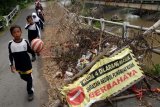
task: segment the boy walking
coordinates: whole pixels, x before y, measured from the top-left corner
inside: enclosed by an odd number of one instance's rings
[[[22,38],[21,39],[22,30],[21,32],[21,27],[17,25],[14,25],[10,27],[10,32],[13,37],[13,40],[10,41],[8,45],[9,55],[10,64],[11,72],[14,72],[12,73],[18,72],[21,78],[22,79],[27,82],[28,101],[32,101],[34,97],[33,87],[32,72],[32,66],[30,57],[28,53],[32,54],[32,61],[35,61],[36,59],[35,54],[31,48],[27,40],[26,40]]]
[[[25,29],[29,30],[28,31],[28,40],[31,45],[31,41],[36,38],[40,38],[41,34],[40,36],[40,31],[38,26],[34,21],[33,23],[32,15],[28,15],[30,16],[27,16],[26,21],[27,19],[27,26],[26,24]]]

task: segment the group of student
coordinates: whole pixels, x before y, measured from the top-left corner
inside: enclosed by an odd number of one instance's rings
[[[41,38],[40,31],[41,30],[43,30],[44,19],[43,16],[43,9],[41,5],[41,8],[36,8],[37,4],[40,5],[40,1],[39,1],[35,3],[36,10],[37,11],[31,14],[33,15],[28,15],[26,19],[27,21],[27,23],[25,27],[28,31],[28,41],[25,39],[21,37],[22,33],[21,27],[18,25],[12,25],[10,28],[10,32],[13,38],[14,39],[10,41],[8,45],[9,57],[11,72],[16,73],[14,72],[18,72],[21,78],[22,79],[27,82],[27,89],[28,97],[28,101],[32,101],[34,98],[33,80],[32,77],[32,61],[33,63],[36,59],[36,54],[31,48],[31,41],[36,38]],[[31,59],[28,53],[29,53],[33,56],[32,57]]]
[[[36,12],[31,13],[33,14],[27,16],[26,21],[27,19],[27,25],[26,23],[25,29],[29,30],[28,31],[28,40],[30,44],[32,40],[36,38],[41,38],[40,30],[43,30],[44,29],[43,25],[44,27],[44,22],[45,20],[44,19],[43,8],[40,2],[36,3],[35,4],[35,8]]]

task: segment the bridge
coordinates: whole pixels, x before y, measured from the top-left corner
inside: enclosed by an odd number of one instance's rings
[[[103,5],[116,6],[130,8],[140,9],[154,11],[160,11],[160,0],[86,0],[85,3],[99,4]]]

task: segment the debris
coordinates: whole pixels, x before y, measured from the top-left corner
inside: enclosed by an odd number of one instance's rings
[[[65,73],[67,77],[72,77],[74,74],[72,72],[66,71],[66,73]]]
[[[142,37],[137,33],[133,32],[136,34],[132,36],[134,37],[128,37],[128,38],[124,40],[120,37],[114,36],[98,30],[84,26],[78,22],[74,22],[73,17],[69,14],[72,18],[72,20],[69,20],[68,15],[68,13],[66,12],[61,8],[57,5],[52,5],[50,4],[46,12],[46,21],[48,21],[46,25],[45,33],[46,37],[44,37],[45,41],[48,43],[45,48],[45,52],[43,52],[42,56],[48,53],[47,56],[49,56],[47,60],[43,58],[44,64],[44,70],[47,80],[50,84],[51,88],[51,92],[49,92],[50,98],[50,100],[57,99],[56,94],[58,93],[53,87],[59,88],[60,87],[64,85],[67,80],[67,82],[71,82],[80,77],[85,73],[100,59],[104,56],[108,56],[115,51],[122,47],[129,45],[131,48],[136,57],[140,63],[145,65],[143,66],[147,66],[148,65],[143,63],[148,61],[147,60],[147,59],[151,59],[151,53],[153,50],[151,45],[148,40],[153,40],[154,38],[150,36],[146,36]],[[111,100],[115,101],[132,97],[136,96],[137,95],[129,95],[112,98]],[[140,93],[145,90],[141,90],[143,89],[136,91],[139,96],[139,98],[142,98],[143,93]],[[159,89],[155,89],[155,92],[159,93]],[[151,75],[148,75],[154,79],[156,78]],[[73,16],[77,18],[76,14]],[[158,81],[160,81],[157,77],[156,79]],[[147,89],[144,91],[148,91]],[[157,100],[159,99],[157,96]],[[57,104],[57,100],[55,103]],[[57,14],[54,13],[59,13]],[[55,56],[53,57],[50,56]]]
[[[63,76],[62,72],[56,72],[55,77],[60,78],[64,77]]]
[[[95,58],[90,64],[83,69],[83,71],[82,71],[77,74],[72,78],[68,81],[69,83],[74,81],[74,80],[78,78],[88,71],[95,63],[105,55],[107,54],[109,54],[107,55],[112,54],[110,53],[114,51],[105,50],[96,57]]]

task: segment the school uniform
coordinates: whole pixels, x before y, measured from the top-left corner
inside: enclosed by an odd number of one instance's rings
[[[18,43],[13,40],[10,41],[8,45],[9,55],[10,66],[13,66],[14,63],[17,72],[19,72],[21,78],[27,82],[27,90],[28,94],[33,94],[33,90],[32,85],[33,87],[32,72],[32,66],[30,57],[28,53],[31,53],[33,58],[34,56],[35,58],[35,54],[34,52],[31,48],[27,40],[23,39],[19,42]]]
[[[28,32],[28,40],[31,45],[31,41],[34,39],[39,37],[40,39],[41,37],[41,36],[39,28],[36,24],[35,22],[34,24],[30,25],[32,24],[27,24],[25,27],[26,30],[27,28]]]
[[[44,22],[38,17],[36,13],[32,13],[32,18],[34,23],[35,22],[41,30],[42,28],[43,30],[43,26]]]
[[[44,22],[45,22],[43,14],[44,13],[38,12],[38,14],[37,14],[40,19]]]
[[[43,29],[44,21],[45,23],[44,16],[44,15],[41,10],[38,10],[37,16],[39,17],[41,21],[40,20],[41,28],[42,29]]]

